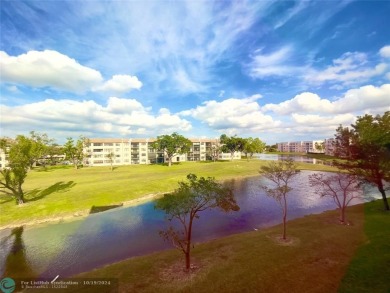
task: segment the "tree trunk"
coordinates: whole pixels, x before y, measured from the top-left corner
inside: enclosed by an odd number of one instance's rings
[[[385,190],[384,190],[382,181],[380,181],[378,185],[378,189],[380,192],[381,193],[385,208],[385,210],[390,211],[389,206],[386,195]]]
[[[283,240],[286,240],[286,227],[287,211],[287,204],[286,197],[284,194],[283,199],[284,197],[284,201],[283,218]]]
[[[25,202],[24,195],[21,185],[19,185],[18,188],[18,192],[16,196],[17,200],[17,204],[20,205],[24,203]]]
[[[340,221],[343,225],[345,222],[345,206],[343,206],[342,208],[341,206],[340,213]]]
[[[192,229],[193,217],[191,214],[190,218],[188,230],[187,237],[186,254],[185,252],[186,262],[186,271],[189,272],[190,268],[190,255],[191,247]]]
[[[172,158],[168,158],[168,166],[171,167],[172,162]]]
[[[186,271],[189,272],[190,270],[190,252],[186,252],[185,254],[186,264]]]

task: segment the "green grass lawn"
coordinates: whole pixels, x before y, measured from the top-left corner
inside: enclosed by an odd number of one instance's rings
[[[263,230],[239,234],[196,245],[193,251],[193,262],[198,268],[190,274],[183,273],[184,261],[182,253],[176,250],[167,251],[130,259],[83,274],[76,277],[110,277],[119,279],[119,292],[295,292],[322,292],[326,293],[337,292],[389,292],[390,288],[390,259],[389,240],[390,214],[383,212],[382,201],[347,208],[347,216],[352,225],[338,225],[338,212],[330,211],[317,215],[311,215],[288,222],[288,235],[294,240],[288,245],[282,245],[274,241],[273,236],[281,233],[281,225]]]
[[[341,284],[339,292],[347,293],[364,292],[378,293],[385,292],[390,292],[390,213],[385,211],[384,212],[382,199],[372,202],[365,205],[365,212],[366,220],[364,225],[364,229],[367,239],[363,245],[358,250],[349,266],[348,270]]]
[[[27,203],[17,207],[12,197],[5,195],[0,195],[0,207],[1,211],[0,222],[0,227],[11,225],[29,224],[38,222],[46,219],[67,217],[75,215],[87,215],[93,206],[105,206],[119,204],[151,194],[159,194],[176,189],[178,181],[185,180],[187,173],[194,173],[199,176],[212,176],[218,180],[257,175],[261,165],[268,162],[257,160],[241,160],[229,162],[185,162],[168,167],[163,165],[142,165],[120,166],[111,171],[109,167],[92,167],[76,170],[69,166],[54,167],[46,169],[36,169],[30,172],[23,187],[26,194]],[[321,165],[298,164],[301,169],[326,170],[331,171],[335,168]]]

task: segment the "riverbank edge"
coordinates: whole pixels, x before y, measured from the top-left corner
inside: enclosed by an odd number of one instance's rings
[[[0,230],[11,229],[22,226],[27,227],[34,227],[47,224],[53,224],[58,223],[69,222],[84,219],[90,215],[90,209],[78,211],[72,214],[68,214],[60,216],[51,217],[40,219],[33,220],[29,222],[25,222],[8,224],[0,226]],[[165,191],[167,192],[162,192],[145,195],[131,200],[125,201],[120,203],[122,206],[111,210],[116,210],[119,208],[123,208],[128,207],[135,206],[149,202],[158,198],[169,192],[170,191]],[[111,203],[114,205],[119,203]]]
[[[64,214],[59,216],[47,217],[39,219],[31,220],[27,222],[23,221],[6,224],[2,225],[0,222],[0,231],[8,229],[11,229],[22,226],[31,228],[34,227],[38,227],[42,225],[69,222],[84,219],[90,215],[90,209],[85,209],[83,210],[79,210],[68,214]],[[129,200],[121,202],[115,202],[109,203],[112,205],[124,205],[117,208],[136,206],[154,200],[162,196],[167,193],[172,192],[172,190],[165,191],[161,191],[145,195]],[[249,178],[259,176],[259,174],[253,174],[249,175],[243,175],[232,177],[227,176],[226,178],[216,181],[223,182],[229,180],[236,179]],[[310,164],[302,163],[298,163],[299,170],[306,171],[312,171],[333,172],[329,170],[315,170],[310,168]],[[28,205],[28,202],[23,205]]]
[[[198,277],[192,273],[189,279],[172,278],[167,281],[163,277],[166,272],[183,264],[182,256],[174,249],[133,257],[99,267],[73,276],[77,278],[85,278],[102,277],[108,274],[112,277],[118,277],[120,281],[119,287],[121,292],[134,290],[138,292],[152,292],[153,286],[149,287],[151,279],[160,292],[177,292],[190,291],[201,288],[200,292],[206,292],[205,288],[209,289],[213,287],[226,289],[226,285],[216,282],[215,278],[209,277],[212,281],[206,286],[197,284],[194,280],[203,282],[212,269],[220,269],[227,261],[236,264],[245,264],[234,270],[242,270],[251,275],[248,263],[235,256],[229,256],[233,250],[244,257],[249,249],[250,253],[247,258],[254,259],[264,257],[274,264],[287,268],[290,263],[296,272],[296,266],[304,267],[317,266],[306,273],[315,274],[307,280],[316,280],[310,286],[305,282],[298,285],[303,276],[299,276],[297,283],[293,283],[292,292],[300,292],[294,289],[312,288],[322,292],[337,292],[340,284],[345,283],[345,273],[350,270],[350,261],[356,257],[356,251],[367,244],[368,239],[366,233],[366,208],[369,206],[377,211],[381,204],[380,200],[377,200],[348,207],[348,217],[352,222],[348,225],[340,225],[338,221],[338,214],[337,209],[289,220],[289,237],[295,241],[289,248],[283,248],[283,245],[272,240],[279,231],[281,223],[261,230],[245,232],[203,242],[195,244],[198,248],[193,254],[193,259],[196,265],[201,265],[202,270]],[[267,273],[262,278],[258,274],[252,275],[251,281],[255,284],[243,282],[249,288],[258,288],[255,280],[259,279],[268,282],[274,289],[276,284],[280,286],[280,278],[290,280],[291,270],[287,269],[285,274],[276,269],[277,274]],[[299,248],[304,253],[294,261],[285,258],[279,264],[275,264],[276,254]],[[333,237],[335,241],[326,240],[328,233],[317,232],[318,223],[331,230],[340,230],[345,229],[345,237]],[[349,242],[348,231],[359,236],[350,243],[351,247],[350,253],[345,253],[346,246],[337,244],[338,241]],[[312,250],[301,249],[305,243],[313,243]],[[248,248],[246,239],[257,243],[255,252],[252,245]],[[318,233],[317,237],[300,235],[301,232],[313,234]],[[236,292],[235,288],[240,286],[234,284],[227,292]],[[317,269],[324,269],[325,274],[317,274]],[[323,254],[317,255],[319,250],[324,250]],[[333,268],[336,264],[339,268],[335,272]],[[308,229],[306,223],[311,222]],[[207,255],[202,251],[207,249]],[[331,280],[325,277],[329,274]],[[322,283],[317,284],[318,278]],[[279,282],[272,282],[273,278]],[[266,250],[268,246],[272,250]],[[211,264],[215,261],[219,264]],[[318,245],[322,243],[327,245]]]

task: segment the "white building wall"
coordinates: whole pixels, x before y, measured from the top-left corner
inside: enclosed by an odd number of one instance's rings
[[[277,143],[277,147],[278,151],[283,152],[298,152],[302,153],[311,152],[317,152],[317,151],[315,147],[315,143],[321,143],[324,141],[320,140],[315,140],[317,141],[303,141],[287,142]]]
[[[155,139],[90,139],[90,145],[84,150],[91,155],[87,160],[89,166],[107,166],[111,165],[111,160],[106,156],[112,151],[115,155],[112,165],[148,164],[154,163],[162,161],[164,157],[162,153],[156,151],[151,148],[151,143],[155,141]],[[176,155],[172,158],[172,162],[195,161],[206,161],[210,155],[208,153],[211,149],[212,145],[218,144],[218,139],[191,139],[193,144],[189,153]],[[230,152],[227,154],[221,154],[219,159],[224,160],[230,160],[231,158]],[[233,159],[241,159],[241,152],[236,152],[233,157]],[[165,156],[165,162],[167,162],[167,158]]]

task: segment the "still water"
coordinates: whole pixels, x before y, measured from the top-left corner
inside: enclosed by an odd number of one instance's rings
[[[262,154],[254,154],[254,158],[256,158],[262,160],[280,160],[291,159],[297,162],[309,163],[314,164],[321,164],[330,165],[331,163],[319,159],[306,157],[305,156],[295,155],[288,155],[282,154],[284,155],[278,154],[264,154],[260,153]]]
[[[44,277],[68,276],[131,257],[172,248],[159,237],[158,232],[166,227],[162,211],[155,210],[153,202],[149,202],[135,207],[125,207],[91,215],[81,220],[40,226],[0,230],[0,275],[32,275]],[[281,213],[280,208],[275,200],[266,196],[259,186],[265,183],[264,179],[257,176],[228,182],[234,189],[234,193],[240,208],[239,212],[224,213],[217,210],[211,210],[202,212],[199,219],[195,221],[193,233],[194,242],[201,242],[232,234],[258,229],[277,224],[281,222]],[[293,189],[288,196],[288,219],[291,219],[336,208],[332,200],[318,197],[308,183],[308,175],[319,172],[308,171],[301,171],[292,185]]]

